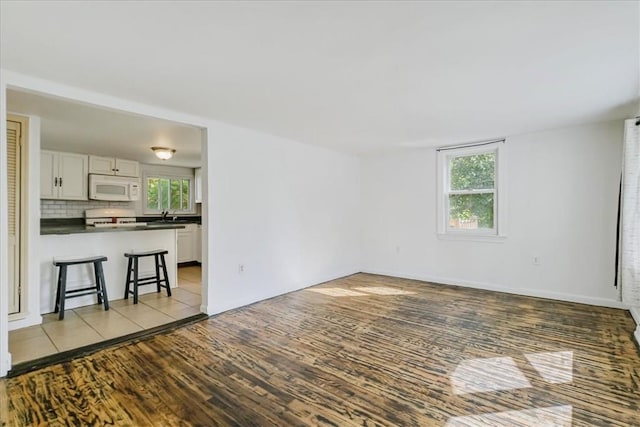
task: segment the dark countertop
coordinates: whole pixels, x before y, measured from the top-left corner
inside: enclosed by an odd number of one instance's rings
[[[201,216],[180,216],[168,215],[166,222],[171,222],[173,218],[176,218],[175,222],[180,223],[188,223],[201,224]],[[141,217],[137,217],[137,222],[145,222],[149,223],[154,222],[161,221],[161,216],[143,216]]]
[[[40,235],[58,235],[69,234],[92,233],[117,232],[136,231],[144,231],[177,229],[181,229],[185,228],[186,224],[171,224],[165,223],[157,224],[151,223],[145,226],[125,227],[97,227],[81,225],[41,226]]]
[[[200,221],[181,221],[173,222],[153,221],[147,222],[147,225],[140,225],[133,227],[94,227],[84,225],[84,219],[80,218],[65,218],[63,219],[44,219],[40,220],[40,235],[43,236],[57,234],[73,234],[96,233],[110,233],[126,231],[173,230],[181,228],[185,228],[188,224],[196,224]]]

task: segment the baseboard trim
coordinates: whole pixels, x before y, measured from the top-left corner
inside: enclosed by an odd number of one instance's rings
[[[177,263],[178,268],[182,267],[197,266],[201,266],[201,262],[195,261],[189,261],[185,262]]]
[[[359,269],[351,270],[311,280],[307,283],[293,289],[291,289],[272,295],[259,297],[244,301],[234,301],[230,303],[222,305],[216,305],[211,308],[211,312],[202,310],[211,316],[214,315],[248,306],[258,302],[264,301],[317,285],[360,273]],[[221,301],[215,301],[219,304]]]
[[[38,314],[39,315],[32,315],[28,315],[23,317],[12,319],[10,317],[8,324],[8,330],[11,331],[31,326],[40,325],[42,322],[42,316]]]
[[[0,360],[3,360],[4,364],[0,367],[0,379],[5,377],[11,368],[11,363],[12,357],[11,353],[8,352],[1,355]]]
[[[363,273],[374,274],[423,281],[438,284],[460,286],[465,287],[506,293],[518,295],[535,297],[576,303],[620,309],[629,309],[629,306],[618,301],[570,294],[536,290],[524,288],[510,288],[505,286],[488,283],[454,279],[434,276],[427,276],[407,274],[381,270],[362,270]]]

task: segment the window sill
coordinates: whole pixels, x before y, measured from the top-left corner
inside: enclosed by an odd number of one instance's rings
[[[504,243],[506,240],[506,236],[502,235],[492,235],[474,234],[452,233],[437,233],[437,237],[439,240],[462,241],[486,242],[489,243]]]

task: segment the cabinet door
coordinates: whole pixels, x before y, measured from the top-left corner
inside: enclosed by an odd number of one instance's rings
[[[119,176],[135,177],[139,177],[139,163],[136,161],[127,160],[119,159],[115,159],[115,170],[116,168],[115,174]]]
[[[115,159],[106,157],[93,156],[89,156],[89,173],[95,174],[110,175],[114,175],[116,167],[115,163]]]
[[[202,168],[196,168],[195,171],[195,202],[197,203],[201,203],[202,201]]]
[[[199,223],[195,229],[194,236],[195,236],[193,240],[194,240],[195,246],[194,244],[195,259],[197,262],[202,263],[202,227]]]
[[[59,198],[66,200],[88,200],[88,156],[70,153],[58,153],[59,159]]]
[[[58,170],[58,154],[50,151],[45,151],[41,151],[40,184],[40,199],[54,199],[58,197],[58,188],[57,184]]]
[[[188,262],[194,260],[193,246],[193,242],[192,233],[189,227],[188,227],[183,230],[178,230],[177,245],[177,254],[178,262]]]

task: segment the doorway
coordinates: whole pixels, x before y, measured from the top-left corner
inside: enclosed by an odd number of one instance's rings
[[[13,294],[21,312],[9,315],[8,349],[14,366],[21,363],[132,334],[196,316],[206,309],[206,280],[202,279],[202,272],[206,277],[206,251],[202,251],[203,241],[201,222],[206,196],[195,198],[200,186],[200,168],[207,169],[202,157],[206,129],[181,123],[79,102],[41,93],[7,89],[7,110],[25,116],[25,124],[15,129],[16,141],[21,134],[24,147],[16,143],[16,149],[20,150],[24,168],[15,175],[17,184],[22,173],[22,193],[16,193],[18,208],[22,199],[22,223],[30,237],[23,235],[22,249],[31,248],[21,257],[25,264],[24,275],[16,268],[17,287],[22,281],[22,289],[11,287],[8,313],[15,313]],[[110,300],[112,307],[108,312],[93,312],[92,306],[72,308],[62,326],[45,308],[43,286],[48,282],[42,278],[51,263],[48,258],[43,256],[42,222],[83,220],[84,210],[96,204],[106,208],[112,202],[98,201],[49,200],[40,198],[41,194],[34,194],[29,182],[38,182],[42,171],[38,164],[43,158],[36,153],[45,150],[129,159],[136,156],[135,149],[143,156],[154,156],[143,131],[162,134],[179,142],[177,146],[178,154],[173,162],[151,163],[155,158],[139,157],[141,181],[145,182],[147,174],[184,174],[184,169],[190,169],[194,186],[189,188],[188,195],[198,204],[187,224],[198,231],[192,234],[185,261],[191,265],[177,269],[177,285],[171,298],[160,298],[156,295],[141,296],[141,302],[135,309],[118,300],[115,293]],[[118,202],[133,204],[141,222],[154,221],[160,218],[147,218],[141,200],[137,202]],[[195,128],[192,145],[178,128]],[[41,226],[32,233],[33,221],[34,215]],[[29,316],[34,313],[42,320],[36,324]],[[16,229],[20,227],[20,212],[16,211]],[[113,275],[113,281],[121,281],[120,275]],[[188,221],[181,216],[177,222]],[[18,256],[20,251],[17,246],[15,252]],[[19,233],[15,242],[20,243]],[[29,136],[35,139],[32,145]],[[14,120],[8,115],[7,120]]]
[[[19,315],[23,311],[24,301],[22,290],[22,264],[21,260],[22,246],[22,210],[23,199],[22,195],[23,159],[23,145],[27,128],[27,119],[12,115],[7,117],[7,188],[8,238],[8,315]]]

